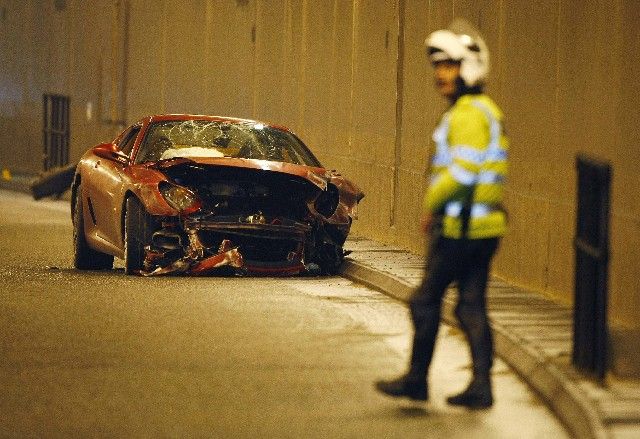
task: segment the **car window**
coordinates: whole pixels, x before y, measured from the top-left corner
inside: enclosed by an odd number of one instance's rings
[[[135,126],[131,128],[129,132],[122,136],[122,140],[119,142],[118,147],[120,151],[124,153],[128,156],[130,155],[134,145],[137,135],[140,130],[140,126]]]
[[[319,162],[302,142],[288,131],[253,123],[235,123],[201,120],[191,120],[187,121],[165,121],[153,123],[149,128],[140,146],[135,162],[139,163],[169,159],[179,157],[230,157],[277,161],[320,167]]]

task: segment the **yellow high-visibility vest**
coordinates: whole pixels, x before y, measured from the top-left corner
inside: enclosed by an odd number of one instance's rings
[[[497,105],[485,94],[461,96],[443,116],[433,135],[436,149],[433,159],[429,186],[424,197],[424,209],[433,213],[443,213],[442,235],[446,237],[457,239],[461,238],[463,204],[470,191],[473,190],[467,238],[472,239],[480,239],[504,236],[507,226],[506,213],[502,207],[505,180],[508,168],[507,154],[508,150],[508,140],[504,133],[502,124],[503,114]]]

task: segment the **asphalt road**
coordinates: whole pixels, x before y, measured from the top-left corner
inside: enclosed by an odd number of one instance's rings
[[[339,277],[274,279],[266,278],[175,277],[149,278],[125,276],[121,267],[109,272],[80,272],[71,268],[71,223],[67,202],[46,200],[36,202],[22,194],[0,191],[0,437],[156,437],[267,438],[410,438],[440,437],[459,438],[566,438],[566,432],[549,411],[500,360],[494,369],[497,404],[490,410],[475,412],[446,406],[445,396],[463,389],[469,375],[469,357],[461,333],[446,325],[441,331],[432,372],[429,404],[418,404],[386,398],[374,392],[372,381],[402,373],[406,362],[410,328],[406,307],[383,295]]]

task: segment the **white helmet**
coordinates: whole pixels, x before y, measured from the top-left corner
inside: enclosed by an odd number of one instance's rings
[[[447,29],[438,30],[430,34],[425,43],[427,50],[427,55],[431,62],[447,60],[461,61],[460,75],[466,86],[471,87],[481,84],[487,76],[489,71],[489,54],[487,46],[479,33],[467,22],[461,19],[457,19],[452,22]]]

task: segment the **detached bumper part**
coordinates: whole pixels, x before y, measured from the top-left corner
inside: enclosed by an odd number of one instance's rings
[[[244,264],[243,257],[237,247],[224,251],[222,251],[215,255],[202,260],[195,264],[189,271],[190,273],[197,274],[203,273],[219,267],[230,266],[236,268],[242,268]],[[230,245],[230,241],[226,241],[222,244],[229,243]]]
[[[315,274],[314,264],[310,264],[312,269],[308,270],[304,262],[304,229],[287,225],[241,224],[217,224],[195,222],[188,225],[183,232],[177,234],[174,230],[163,229],[154,234],[151,245],[146,247],[144,267],[139,273],[144,276],[152,276],[174,274],[184,274],[201,275],[211,273],[226,267],[236,270],[236,274],[279,275],[292,275],[308,272]],[[273,233],[276,228],[279,233]],[[233,241],[225,237],[230,236]]]
[[[169,274],[174,273],[197,274],[202,274],[217,268],[228,266],[236,268],[241,268],[245,265],[242,255],[237,247],[233,247],[229,240],[224,240],[221,245],[218,253],[214,255],[207,257],[202,256],[205,252],[199,252],[205,248],[195,248],[190,247],[191,251],[186,255],[176,260],[165,266],[158,267],[150,271],[141,271],[140,274],[144,276],[152,276]],[[166,254],[153,250],[147,247],[147,257],[145,262],[145,266],[153,266],[155,261],[161,258],[165,258]]]

